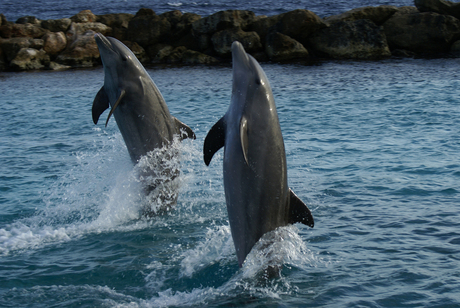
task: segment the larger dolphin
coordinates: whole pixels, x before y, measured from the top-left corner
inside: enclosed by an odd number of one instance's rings
[[[211,128],[204,142],[204,161],[208,166],[214,154],[224,146],[223,171],[225,195],[230,225],[239,265],[241,267],[247,255],[262,235],[279,227],[298,222],[314,227],[314,221],[309,209],[294,193],[287,185],[287,170],[284,144],[272,91],[266,75],[256,60],[245,52],[240,42],[233,42],[232,47],[233,73],[233,85],[231,103],[225,115]]]
[[[113,114],[128,150],[132,161],[136,164],[145,155],[151,151],[169,146],[177,134],[182,139],[189,137],[195,139],[195,135],[189,127],[171,115],[165,102],[160,92],[142,65],[128,47],[116,39],[97,33],[95,37],[104,68],[104,84],[95,97],[92,108],[92,115],[93,121],[96,125],[100,116],[110,105],[111,109],[106,121],[106,126],[112,114]],[[155,178],[148,184],[147,193],[153,191],[161,181],[159,175],[163,176],[168,173],[169,180],[178,175],[178,169],[172,170],[167,166],[160,170],[147,170],[140,178]],[[170,201],[174,202],[177,194],[172,197]],[[170,156],[176,153],[165,153]]]

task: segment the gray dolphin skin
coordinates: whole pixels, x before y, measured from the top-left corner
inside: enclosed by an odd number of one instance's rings
[[[182,138],[196,138],[194,133],[188,126],[171,116],[167,106],[160,92],[142,65],[128,47],[115,38],[106,37],[99,33],[95,37],[104,68],[104,84],[93,101],[92,114],[93,121],[96,125],[100,116],[110,105],[111,109],[106,122],[106,126],[112,114],[113,114],[133,162],[137,163],[142,156],[151,151],[169,144],[173,141],[174,135],[179,134]]]
[[[279,227],[298,222],[313,227],[314,221],[310,210],[294,193],[287,185],[287,170],[284,143],[272,91],[266,75],[256,60],[246,53],[242,45],[236,41],[232,43],[233,83],[231,102],[226,114],[211,128],[205,140],[203,151],[205,164],[209,165],[213,156],[220,148],[224,147],[223,167],[223,176],[226,201],[231,231],[239,264],[241,268],[247,255],[262,235]]]

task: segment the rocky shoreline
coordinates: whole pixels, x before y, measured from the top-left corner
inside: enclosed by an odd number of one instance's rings
[[[135,15],[126,13],[97,15],[88,10],[82,11],[74,16],[55,20],[40,20],[31,16],[23,17],[14,22],[7,21],[4,15],[0,13],[0,71],[16,71],[49,69],[53,70],[73,68],[91,67],[101,65],[99,53],[94,37],[97,32],[114,37],[124,42],[145,65],[164,63],[190,65],[229,62],[231,58],[230,46],[234,40],[240,41],[248,53],[252,54],[258,61],[286,62],[331,59],[377,60],[393,57],[460,57],[460,4],[442,0],[414,0],[415,7],[378,6],[357,8],[339,15],[321,18],[309,10],[300,9],[273,16],[256,16],[253,12],[240,10],[222,11],[206,17],[191,13],[182,13],[176,10],[157,15],[151,8],[140,9]]]

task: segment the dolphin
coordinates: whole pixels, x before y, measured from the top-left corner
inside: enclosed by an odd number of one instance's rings
[[[93,102],[92,111],[93,123],[97,124],[100,116],[107,108],[112,107],[106,121],[106,125],[113,114],[128,150],[130,157],[134,164],[137,164],[142,157],[151,151],[169,146],[173,142],[175,135],[182,139],[189,138],[196,139],[194,132],[186,125],[171,115],[163,97],[148,73],[129,48],[116,39],[97,33],[95,37],[104,68],[104,84],[97,94]],[[178,170],[171,175],[171,179],[177,176]],[[148,189],[152,191],[158,183]],[[157,172],[163,175],[163,171]]]
[[[232,45],[233,79],[232,93],[230,106],[225,114],[209,131],[205,139],[203,151],[205,165],[209,165],[213,156],[220,148],[224,147],[223,168],[224,189],[231,232],[235,247],[239,265],[241,268],[246,257],[256,242],[260,239],[262,235],[279,227],[295,223],[302,223],[313,228],[314,220],[309,209],[287,185],[287,169],[284,143],[272,91],[268,80],[263,70],[255,59],[250,55],[246,53],[241,43],[235,41]]]

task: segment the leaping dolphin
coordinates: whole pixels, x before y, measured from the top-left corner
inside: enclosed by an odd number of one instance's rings
[[[241,44],[236,41],[232,43],[233,83],[231,102],[226,114],[212,127],[205,139],[203,152],[205,164],[208,166],[213,156],[220,148],[224,146],[223,172],[225,195],[230,225],[239,265],[241,267],[247,255],[262,235],[279,227],[298,222],[313,227],[314,220],[309,209],[294,193],[287,185],[287,170],[284,143],[272,91],[268,80],[264,72],[256,60],[245,52]]]
[[[133,163],[138,163],[141,157],[154,150],[162,148],[171,144],[175,135],[179,135],[181,139],[188,138],[196,138],[194,132],[186,125],[171,115],[162,95],[145,69],[128,47],[115,38],[106,37],[99,33],[95,37],[104,68],[104,84],[95,97],[92,108],[92,115],[93,121],[96,125],[100,116],[110,105],[111,109],[106,121],[106,126],[112,114],[122,135]],[[170,177],[176,177],[177,172]],[[148,189],[153,190],[155,186]]]

